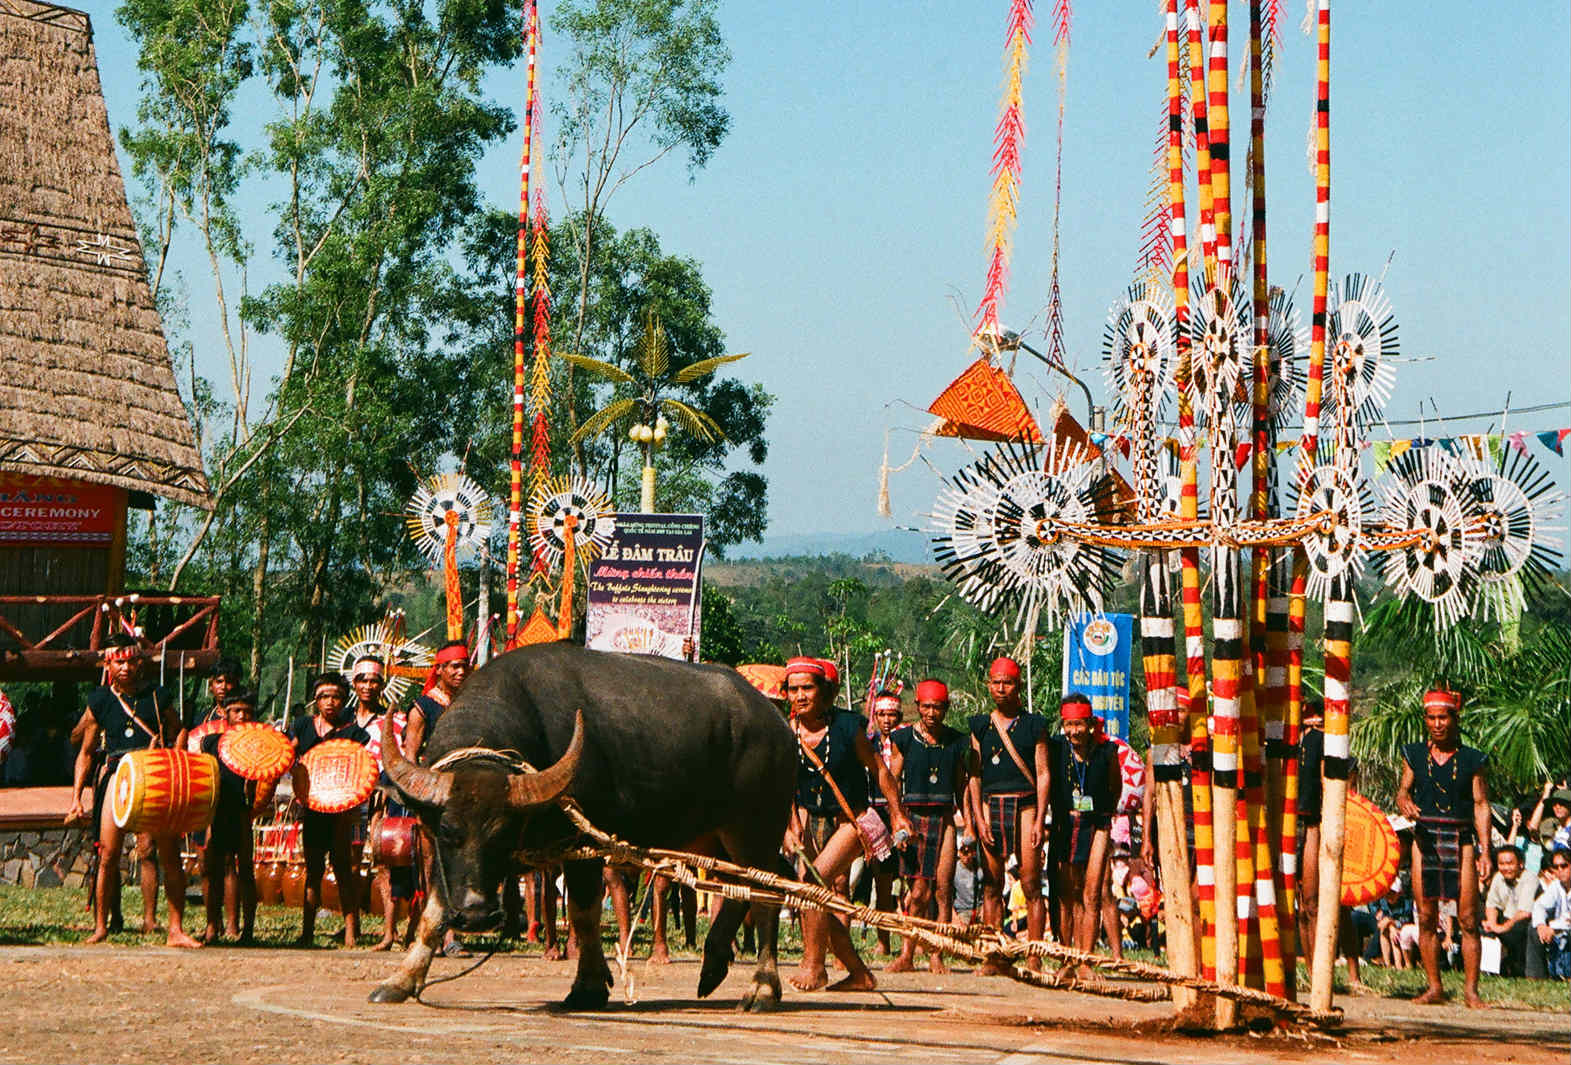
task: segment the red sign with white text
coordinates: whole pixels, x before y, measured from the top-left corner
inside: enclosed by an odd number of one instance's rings
[[[109,547],[113,540],[118,520],[125,503],[125,490],[116,487],[85,482],[0,471],[0,544],[15,546],[56,546]]]

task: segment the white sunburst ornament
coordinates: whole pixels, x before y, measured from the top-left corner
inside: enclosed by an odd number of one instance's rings
[[[1391,463],[1383,514],[1387,529],[1411,531],[1415,536],[1411,545],[1381,553],[1385,582],[1395,591],[1424,600],[1433,606],[1436,629],[1449,628],[1468,613],[1480,581],[1479,563],[1484,544],[1482,514],[1461,464],[1436,446],[1408,451]]]
[[[531,497],[528,510],[527,531],[532,549],[537,557],[544,556],[551,565],[559,564],[565,552],[567,519],[574,518],[574,552],[585,558],[597,558],[609,544],[616,526],[610,499],[595,486],[578,478],[556,477],[543,482]]]
[[[494,511],[490,497],[476,482],[462,474],[448,473],[431,476],[420,483],[405,509],[406,526],[417,547],[433,566],[443,565],[450,521],[456,524],[457,547],[461,555],[467,555],[482,547],[490,537]]]

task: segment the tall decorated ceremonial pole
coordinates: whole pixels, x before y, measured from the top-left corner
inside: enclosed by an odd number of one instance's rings
[[[1330,1009],[1333,995],[1332,980],[1339,913],[1348,764],[1348,686],[1350,682],[1351,591],[1346,576],[1337,578],[1325,605],[1324,771],[1319,868],[1318,916],[1311,966],[1311,1008]],[[1314,303],[1304,431],[1300,465],[1301,478],[1315,469],[1328,321],[1330,161],[1329,108],[1330,29],[1329,0],[1318,0],[1316,30],[1317,54],[1317,84],[1315,118],[1316,211],[1314,241]],[[1343,463],[1344,424],[1351,424],[1352,411],[1350,403],[1338,403],[1334,461]],[[1295,568],[1294,593],[1299,592],[1299,570]]]
[[[516,644],[519,625],[519,573],[523,536],[524,481],[523,465],[526,371],[526,332],[529,275],[527,269],[531,157],[536,84],[536,58],[538,39],[538,12],[535,0],[528,0],[525,18],[526,70],[523,143],[520,166],[520,199],[516,257],[513,388],[509,492],[505,619],[507,647]]]
[[[1274,547],[1256,547],[1252,553],[1253,608],[1250,620],[1250,651],[1253,673],[1253,707],[1259,727],[1251,731],[1245,766],[1248,824],[1253,860],[1264,988],[1272,994],[1285,995],[1286,983],[1276,884],[1276,863],[1273,856],[1268,810],[1275,807],[1267,798],[1280,790],[1281,707],[1273,701],[1267,663],[1268,604]],[[1250,69],[1251,115],[1250,168],[1254,336],[1251,517],[1262,522],[1274,517],[1275,452],[1272,429],[1271,381],[1273,353],[1270,341],[1271,303],[1267,272],[1265,176],[1264,172],[1265,68],[1264,0],[1250,0]],[[1276,778],[1277,788],[1267,786],[1270,775]],[[1278,767],[1275,775],[1267,772],[1267,763]]]
[[[1185,718],[1178,705],[1173,616],[1167,552],[1152,551],[1145,553],[1141,627],[1151,744],[1150,757],[1159,858],[1163,883],[1169,887],[1163,899],[1170,954],[1174,968],[1183,975],[1200,975],[1193,930],[1195,915],[1187,860],[1183,794],[1181,736]],[[1178,38],[1178,0],[1167,0],[1165,15],[1168,122],[1167,149],[1168,189],[1168,219],[1174,275],[1184,271],[1186,281],[1174,290],[1187,296],[1187,245],[1184,203],[1183,97]],[[1148,425],[1141,446],[1155,449],[1155,425]],[[1143,514],[1155,493],[1155,485],[1139,494]],[[1174,331],[1181,337],[1188,324],[1174,310]],[[1177,995],[1174,1002],[1182,1009],[1193,995]],[[1142,454],[1142,466],[1156,458]]]
[[[1204,977],[1215,978],[1217,932],[1213,819],[1211,789],[1211,752],[1208,719],[1207,669],[1200,588],[1198,547],[1188,545],[1180,550],[1182,618],[1184,627],[1189,736],[1191,743],[1192,772],[1191,789],[1195,830],[1195,855],[1198,908],[1202,925],[1201,962]],[[1194,359],[1190,331],[1190,284],[1189,255],[1175,243],[1173,283],[1178,340],[1178,433],[1180,468],[1180,519],[1192,522],[1198,520],[1198,436],[1195,418],[1193,387]],[[1202,251],[1209,258],[1207,235],[1214,233],[1209,184],[1210,158],[1206,114],[1202,39],[1198,0],[1185,0],[1186,37],[1189,56],[1189,86],[1196,155]]]

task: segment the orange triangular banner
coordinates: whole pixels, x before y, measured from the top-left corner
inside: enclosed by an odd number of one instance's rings
[[[528,621],[518,633],[515,646],[520,646],[557,641],[560,637],[556,626],[544,613],[538,605]]]
[[[929,412],[945,419],[945,424],[937,431],[937,435],[998,442],[1015,441],[1036,444],[1043,442],[1038,426],[1017,389],[1004,371],[982,356],[950,384],[928,408]]]

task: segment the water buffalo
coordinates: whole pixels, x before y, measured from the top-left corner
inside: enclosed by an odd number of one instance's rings
[[[554,800],[565,794],[575,798],[594,825],[636,845],[705,850],[743,864],[773,869],[788,818],[796,771],[794,739],[776,708],[733,670],[650,657],[596,652],[565,643],[527,646],[502,655],[474,673],[430,733],[420,766],[405,759],[389,739],[383,745],[387,774],[435,839],[434,881],[415,942],[398,972],[371,992],[371,1002],[402,1002],[423,980],[445,925],[464,931],[486,931],[502,922],[497,886],[516,872],[514,852],[558,847],[575,835]],[[612,977],[601,946],[602,861],[567,862],[568,913],[580,951],[576,977],[565,1006],[595,1010],[607,1004]],[[762,1011],[778,1003],[781,991],[776,969],[777,909],[754,903],[759,965],[740,1007]],[[727,900],[706,937],[697,994],[707,997],[725,977],[745,903]],[[444,756],[468,747],[512,752],[540,772],[518,773],[496,758],[466,755],[437,770]]]

